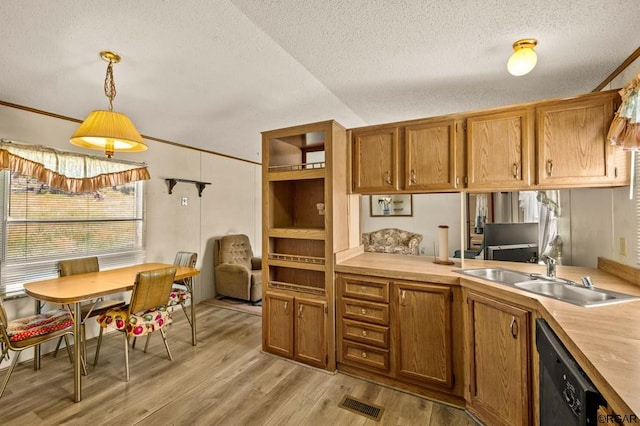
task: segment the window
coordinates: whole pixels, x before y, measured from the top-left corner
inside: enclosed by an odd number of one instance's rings
[[[144,262],[143,235],[143,183],[139,181],[119,186],[101,189],[92,193],[72,194],[53,189],[34,179],[15,172],[1,171],[0,176],[0,205],[3,217],[0,233],[1,241],[0,290],[8,293],[20,291],[25,282],[57,276],[57,262],[62,259],[98,255],[101,269]]]

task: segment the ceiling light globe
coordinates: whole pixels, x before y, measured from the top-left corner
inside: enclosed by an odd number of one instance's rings
[[[538,40],[532,39],[524,39],[513,43],[514,51],[507,63],[507,68],[509,73],[515,76],[521,76],[530,72],[537,65],[537,55],[534,50]]]

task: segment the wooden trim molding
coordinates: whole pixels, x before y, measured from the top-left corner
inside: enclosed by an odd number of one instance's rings
[[[640,47],[638,47],[627,59],[602,82],[592,91],[596,92],[600,91],[616,77],[623,71],[633,62],[640,56]]]
[[[261,163],[213,151],[190,146],[175,142],[146,135],[140,135],[145,139],[166,144],[210,154],[257,165],[261,165]],[[6,106],[12,108],[18,109],[59,119],[78,123],[82,123],[82,120],[77,119],[61,115],[24,106],[0,100],[0,105]]]
[[[640,287],[640,269],[636,268],[632,266],[620,263],[613,260],[601,257],[598,257],[597,262],[597,268],[608,273]]]

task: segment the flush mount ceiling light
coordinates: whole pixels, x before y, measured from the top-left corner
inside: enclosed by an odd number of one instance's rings
[[[515,76],[521,76],[530,72],[535,66],[537,62],[537,56],[534,49],[537,44],[537,39],[523,39],[516,41],[513,45],[514,52],[508,60],[507,67],[509,73]]]
[[[102,51],[99,56],[108,63],[104,86],[105,95],[109,100],[109,110],[96,110],[91,112],[71,137],[70,144],[90,149],[103,150],[109,159],[115,152],[137,152],[146,150],[147,146],[131,121],[126,115],[112,111],[113,107],[113,100],[116,95],[116,90],[113,75],[113,65],[121,60],[120,56],[112,52]]]

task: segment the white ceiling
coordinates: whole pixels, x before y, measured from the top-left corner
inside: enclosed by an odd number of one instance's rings
[[[102,87],[107,64],[98,58],[100,50],[115,50],[124,60],[113,67],[117,93],[113,109],[128,115],[142,134],[254,161],[260,161],[260,131],[333,118],[348,128],[549,98],[570,96],[590,92],[640,45],[640,32],[636,31],[640,13],[637,0],[598,1],[594,0],[483,1],[373,0],[56,0],[3,1],[0,31],[0,100],[83,120],[91,110],[108,108]],[[528,75],[515,78],[506,72],[506,62],[517,38],[537,37],[538,66]]]

